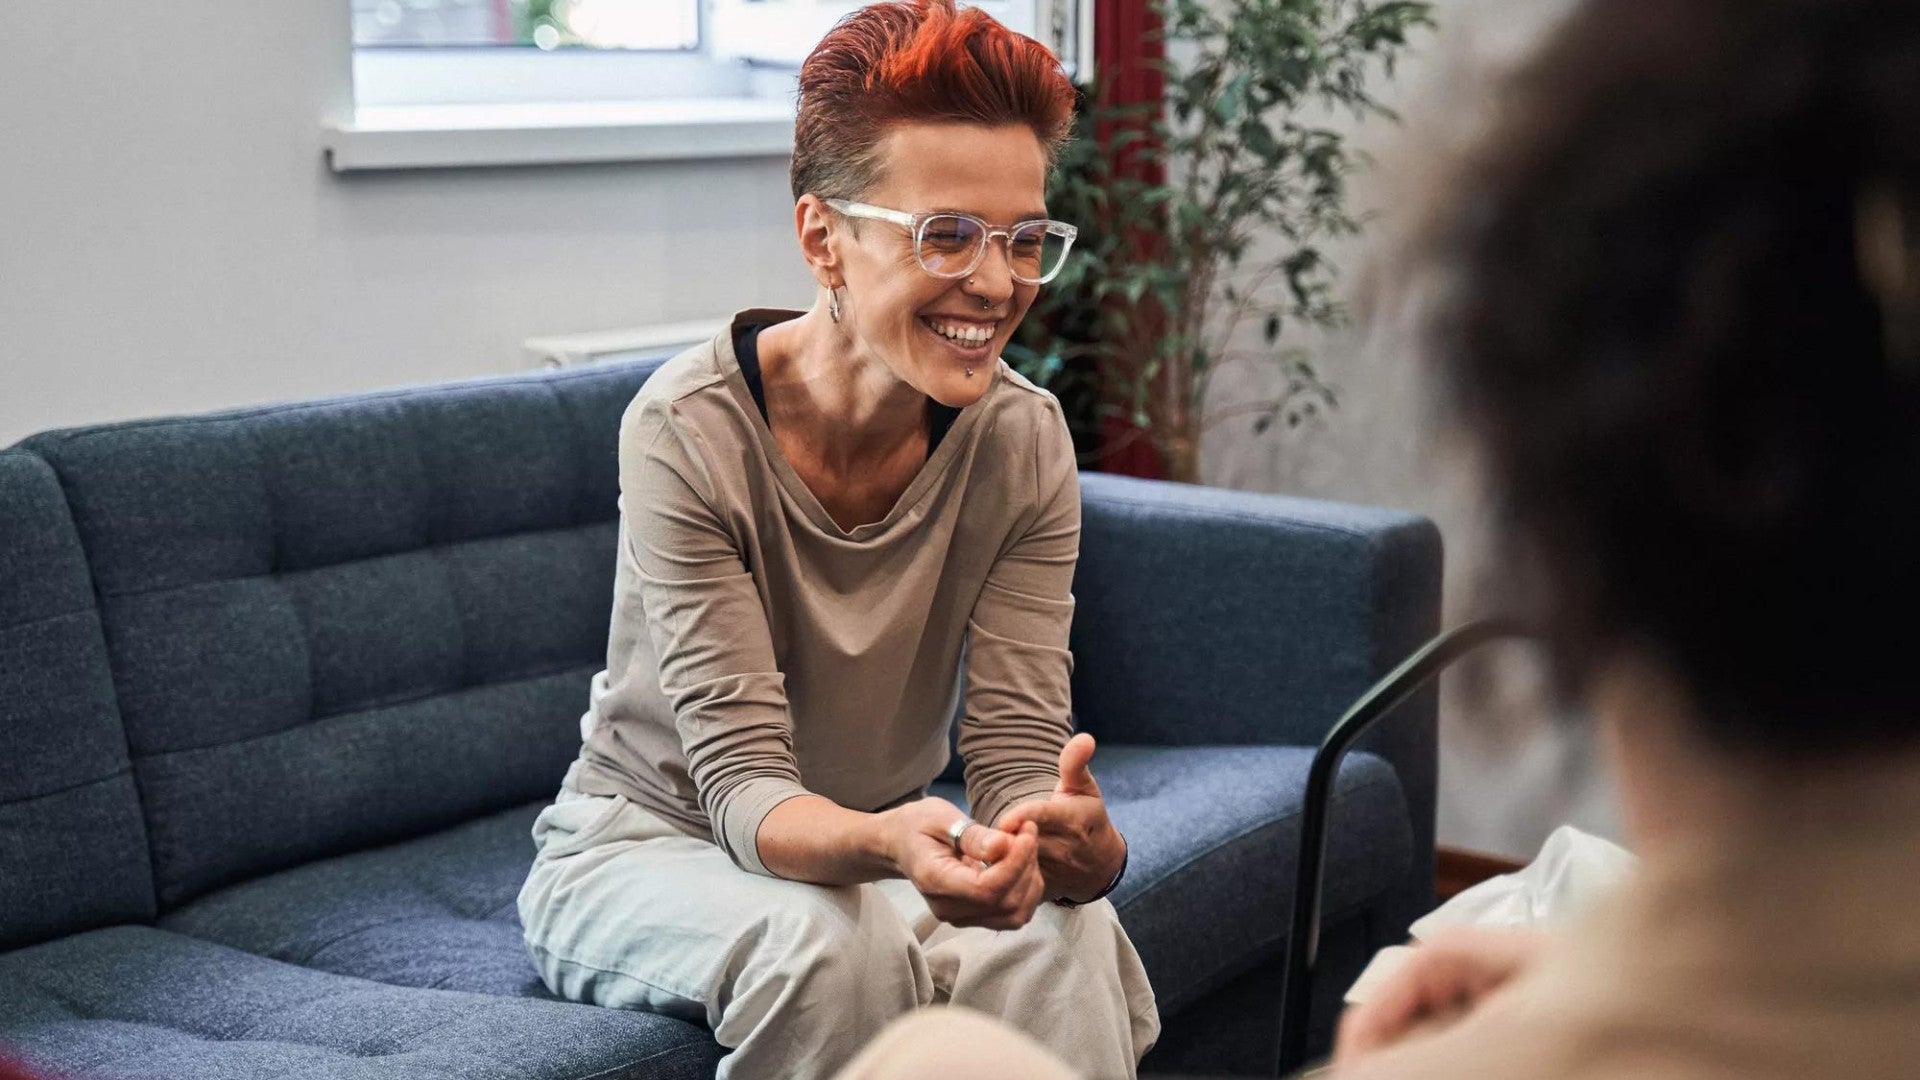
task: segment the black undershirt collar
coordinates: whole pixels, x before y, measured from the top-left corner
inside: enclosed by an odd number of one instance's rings
[[[758,334],[769,324],[763,323],[737,327],[734,334],[734,349],[739,367],[751,394],[765,421],[768,415],[757,347]],[[929,459],[961,411],[928,398],[929,440],[927,454]]]

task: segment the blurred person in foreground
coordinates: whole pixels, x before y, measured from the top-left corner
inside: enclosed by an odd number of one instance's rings
[[[1560,682],[1596,716],[1617,772],[1629,843],[1643,858],[1640,874],[1608,904],[1549,940],[1478,934],[1440,942],[1343,1023],[1337,1057],[1341,1077],[1893,1078],[1920,1071],[1920,683],[1911,618],[1920,596],[1920,4],[1892,0],[1587,0],[1516,78],[1483,142],[1465,157],[1426,235],[1426,261],[1453,274],[1436,306],[1429,346],[1484,463],[1528,609],[1550,631]]]
[[[1155,999],[1139,957],[1106,897],[1123,873],[1128,853],[1091,773],[1093,738],[1072,732],[1068,641],[1081,520],[1075,456],[1059,402],[1006,365],[999,352],[1064,258],[1076,228],[1047,217],[1046,178],[1071,124],[1075,90],[1045,47],[952,0],[890,0],[854,11],[824,36],[801,68],[791,181],[797,254],[816,284],[809,310],[743,309],[713,339],[665,361],[626,407],[619,430],[620,528],[607,668],[592,678],[580,755],[531,829],[538,853],[517,900],[527,948],[547,988],[568,1000],[665,1013],[707,1025],[723,1048],[720,1080],[805,1080],[832,1074],[895,1016],[938,1001],[974,1005],[1040,1033],[1079,1069],[1129,1077],[1160,1031]],[[956,707],[971,817],[927,790],[946,765]],[[736,244],[738,222],[697,222],[688,237]]]
[[[1670,1080],[1920,1077],[1920,670],[1912,621],[1920,605],[1920,5],[1901,0],[1587,0],[1506,88],[1493,124],[1445,183],[1420,240],[1420,262],[1443,275],[1425,337],[1496,501],[1522,608],[1549,629],[1560,684],[1597,718],[1618,776],[1638,877],[1588,915],[1549,937],[1467,932],[1417,947],[1412,961],[1342,1023],[1334,1073],[1343,1080],[1606,1078]],[[862,1077],[941,1075],[874,1061]],[[932,1022],[914,1038],[888,1033],[894,1047],[940,1037]]]

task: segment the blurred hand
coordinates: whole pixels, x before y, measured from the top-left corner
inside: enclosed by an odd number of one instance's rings
[[[1531,965],[1549,937],[1538,931],[1458,926],[1412,947],[1405,962],[1385,978],[1367,1000],[1349,1007],[1340,1024],[1334,1061],[1339,1070],[1422,1029],[1442,1025],[1467,1014],[1485,998]]]
[[[960,839],[966,859],[955,856],[946,830],[965,813],[944,799],[930,796],[887,811],[888,850],[895,866],[927,899],[931,912],[942,921],[955,926],[1014,930],[1026,924],[1045,897],[1046,886],[1038,862],[1039,833],[1036,826],[1004,832],[981,825],[968,828]]]
[[[1040,868],[1046,880],[1049,896],[1083,901],[1102,891],[1119,871],[1126,854],[1126,842],[1112,824],[1089,766],[1097,746],[1092,735],[1080,732],[1068,741],[1059,755],[1059,781],[1052,796],[1019,804],[1003,812],[995,826],[1004,833],[1013,834],[1029,825],[1038,826]]]

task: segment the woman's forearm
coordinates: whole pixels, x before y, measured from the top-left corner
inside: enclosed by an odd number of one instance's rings
[[[860,884],[900,875],[889,845],[886,815],[849,810],[817,794],[786,799],[764,817],[756,835],[760,860],[767,869],[779,877],[825,885]]]

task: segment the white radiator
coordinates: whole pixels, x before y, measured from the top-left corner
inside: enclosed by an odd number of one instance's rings
[[[614,355],[643,351],[677,350],[709,340],[727,326],[728,320],[723,318],[658,324],[622,329],[531,337],[524,340],[522,346],[536,366],[546,368],[574,367]]]

